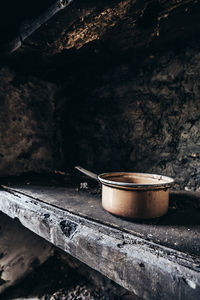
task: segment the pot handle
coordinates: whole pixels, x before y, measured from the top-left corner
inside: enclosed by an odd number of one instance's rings
[[[75,166],[75,170],[76,169],[82,173],[93,179],[97,181],[100,181],[98,179],[98,175],[81,167],[82,166]]]

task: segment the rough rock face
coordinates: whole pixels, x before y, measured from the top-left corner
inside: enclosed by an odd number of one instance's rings
[[[34,270],[38,266],[46,261],[52,254],[52,245],[28,230],[21,225],[17,220],[13,220],[7,216],[0,212],[0,228],[1,232],[0,251],[0,294],[9,287],[13,285],[26,275]]]
[[[34,34],[18,52],[17,56],[5,62],[16,75],[4,75],[2,86],[2,103],[5,103],[4,98],[13,105],[9,112],[12,121],[9,126],[10,138],[5,136],[2,145],[2,153],[0,173],[2,175],[32,170],[37,171],[52,170],[55,165],[68,169],[79,163],[98,172],[121,170],[159,173],[175,177],[177,188],[199,189],[200,143],[200,127],[199,110],[200,106],[199,75],[200,46],[197,38],[200,30],[199,19],[200,5],[198,1],[133,1],[127,0],[114,2],[109,0],[96,2],[88,0],[81,3],[76,2],[68,9],[59,14]],[[55,147],[60,137],[62,141],[60,146]],[[4,105],[0,113],[10,108]],[[17,106],[17,114],[10,112]],[[56,133],[52,124],[57,124]],[[7,78],[15,76],[15,80]],[[27,80],[27,76],[35,79]],[[55,156],[55,152],[63,154]],[[17,115],[23,114],[23,118]]]
[[[28,78],[23,84],[13,70],[4,67],[0,71],[0,176],[15,175],[23,172],[34,171],[46,171],[52,169],[53,161],[54,124],[53,116],[54,112],[54,97],[56,89],[55,85],[33,78]]]
[[[90,78],[82,79],[80,93],[71,95],[71,101],[68,100],[63,118],[67,116],[68,122],[65,128],[65,146],[68,142],[68,136],[71,136],[73,142],[66,148],[66,157],[73,165],[77,162],[99,171],[120,170],[141,171],[165,174],[175,177],[178,185],[182,188],[186,186],[193,189],[199,188],[200,146],[200,122],[199,113],[200,109],[199,72],[199,62],[200,54],[199,49],[187,49],[177,54],[170,52],[162,54],[146,56],[143,62],[136,66],[137,71],[133,70],[134,66],[131,61],[113,67],[109,70],[102,71],[101,75],[92,79],[96,86],[92,90],[88,89]]]

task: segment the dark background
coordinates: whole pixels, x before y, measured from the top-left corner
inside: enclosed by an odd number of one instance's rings
[[[59,13],[27,39],[20,49],[11,55],[1,59],[0,81],[0,172],[1,176],[13,175],[29,172],[52,172],[56,169],[71,172],[74,166],[78,164],[100,173],[107,171],[137,171],[159,173],[171,176],[176,179],[175,188],[199,190],[200,146],[200,120],[199,116],[200,104],[200,48],[199,39],[200,25],[199,21],[200,5],[199,1],[146,1],[134,2],[129,0],[119,1],[89,1],[74,2],[69,8]],[[1,21],[2,32],[9,33],[3,37],[13,37],[20,23],[37,15],[46,7],[47,1],[32,9],[32,4],[23,6],[23,14],[17,5],[16,10],[12,9],[12,16],[9,23],[9,9]]]

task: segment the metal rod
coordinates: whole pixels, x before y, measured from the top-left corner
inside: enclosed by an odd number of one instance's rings
[[[98,179],[98,175],[81,167],[82,166],[75,166],[75,170],[76,169],[82,173],[93,179],[97,181],[100,181]]]

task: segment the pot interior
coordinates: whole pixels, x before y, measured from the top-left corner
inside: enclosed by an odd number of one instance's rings
[[[161,175],[142,173],[130,173],[120,172],[116,172],[114,173],[107,173],[99,175],[99,179],[102,183],[107,184],[121,186],[143,187],[147,186],[164,187],[171,185],[174,181],[172,178]]]

